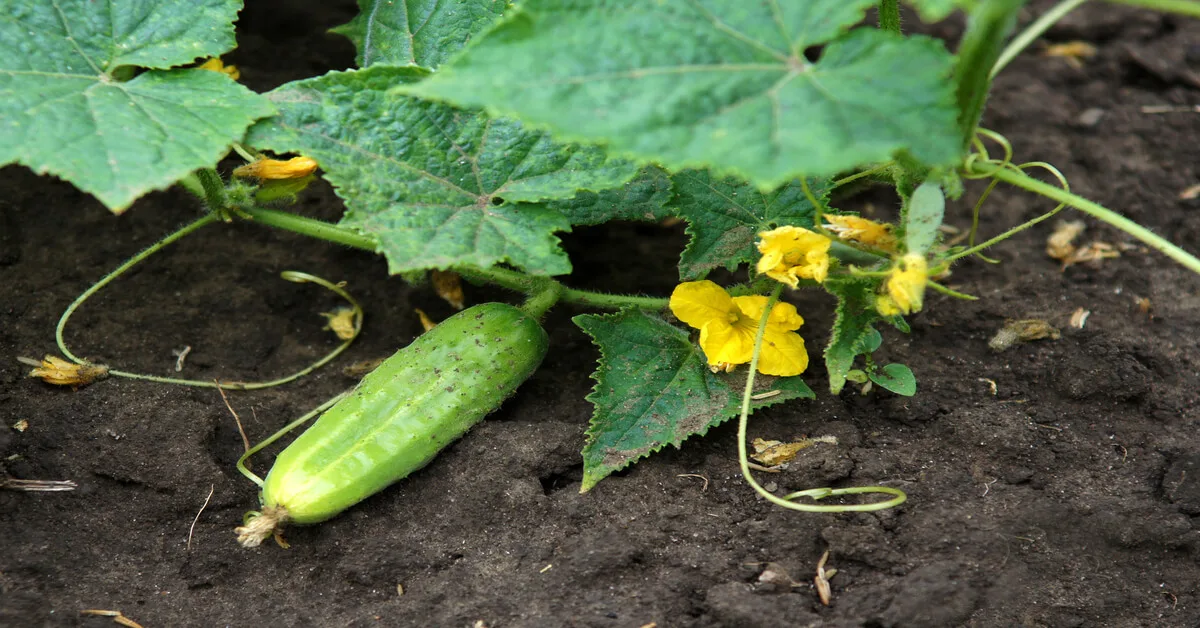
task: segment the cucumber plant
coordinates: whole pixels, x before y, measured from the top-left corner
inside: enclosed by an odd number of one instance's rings
[[[354,41],[358,68],[287,83],[262,95],[247,90],[216,58],[233,48],[238,0],[91,3],[80,0],[18,0],[0,27],[0,164],[17,163],[64,178],[120,214],[149,191],[178,183],[194,193],[207,213],[189,228],[243,219],[384,255],[390,272],[412,278],[436,269],[536,296],[538,312],[562,302],[599,310],[573,320],[600,348],[581,490],[659,449],[739,415],[742,473],[766,499],[799,510],[871,510],[903,502],[904,493],[888,487],[821,488],[778,498],[756,485],[745,459],[746,416],[758,407],[815,396],[800,376],[810,369],[801,313],[783,299],[786,290],[823,289],[837,298],[836,316],[822,355],[832,395],[854,380],[906,395],[916,394],[915,376],[904,364],[874,365],[883,325],[908,332],[907,317],[923,309],[926,290],[966,299],[936,280],[954,264],[1069,206],[1106,221],[1199,273],[1200,260],[1148,230],[1070,191],[1065,179],[1049,163],[1016,163],[1005,138],[978,126],[995,73],[1079,1],[1065,0],[1007,44],[1024,3],[1019,0],[909,0],[921,19],[933,22],[961,9],[968,24],[957,45],[902,32],[898,0],[821,0],[747,3],[740,0],[566,0],[360,1],[361,15],[335,30]],[[488,373],[504,387],[438,405],[410,346],[393,358],[283,453],[263,484],[264,510],[286,508],[289,520],[309,523],[331,515],[417,466],[510,393],[539,361],[545,342],[531,317],[517,324],[528,346],[500,342],[461,348],[466,319],[455,318],[413,345],[420,351],[447,357],[437,384],[460,392]],[[679,286],[669,298],[609,294],[565,288],[557,279],[573,269],[555,234],[616,220],[663,221],[686,220],[690,242],[679,258]],[[1001,181],[1048,198],[1059,205],[1040,217],[979,243],[973,228],[966,246],[940,240],[947,200],[961,197],[965,178],[991,180],[974,211]],[[330,225],[274,206],[300,193],[316,165],[346,205],[342,220]],[[900,200],[893,221],[873,221],[835,208],[834,194],[853,183],[894,186]],[[386,440],[393,431],[427,419],[432,442],[409,449]],[[248,176],[224,180],[215,165],[231,148],[249,162]],[[1200,16],[1200,1],[1122,0],[1130,4]],[[866,492],[890,494],[888,501],[818,505],[802,500]],[[747,281],[722,287],[706,279],[713,270],[746,267]],[[397,409],[384,399],[392,388],[418,395]],[[484,306],[489,321],[516,314],[500,306]],[[455,351],[472,367],[447,376]],[[250,537],[274,528],[279,517],[260,519]],[[1047,184],[1026,171],[1047,170],[1058,182]],[[266,152],[299,158],[264,161]],[[336,498],[317,486],[342,486]],[[519,369],[495,362],[507,354]]]

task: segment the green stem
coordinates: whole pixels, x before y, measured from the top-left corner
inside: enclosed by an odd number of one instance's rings
[[[782,284],[778,284],[771,294],[758,323],[755,339],[755,344],[744,390],[739,418],[738,441],[739,465],[744,478],[759,495],[776,505],[793,510],[808,512],[856,512],[880,510],[896,506],[908,499],[904,492],[894,488],[878,486],[836,489],[826,488],[807,489],[779,497],[766,490],[756,481],[750,471],[747,447],[747,429],[754,382],[766,327],[771,311],[778,300],[782,289]],[[793,499],[799,497],[807,497],[818,500],[826,497],[864,493],[882,493],[892,495],[891,499],[877,503],[825,506],[797,503]]]
[[[131,258],[104,277],[81,294],[68,306],[60,318],[55,332],[56,342],[60,350],[66,358],[80,364],[87,363],[73,354],[67,347],[64,340],[64,329],[69,319],[78,308],[90,297],[136,264],[176,241],[205,226],[219,220],[219,215],[215,213],[208,213],[199,219],[164,238]]]
[[[378,246],[374,239],[336,225],[282,211],[259,208],[249,208],[237,214],[255,222],[308,236],[378,253]],[[661,310],[667,307],[668,299],[663,298],[608,294],[562,287],[558,301],[605,309],[619,309],[628,307],[647,310]],[[488,268],[454,268],[453,270],[470,279],[491,283],[521,293],[532,294],[544,288],[544,278],[496,266]]]
[[[1012,59],[1016,57],[1055,23],[1068,13],[1082,4],[1087,0],[1063,0],[1028,26],[1006,46],[993,65],[989,74],[989,78],[994,78]]]
[[[332,291],[349,302],[353,309],[353,334],[336,348],[322,358],[299,371],[281,378],[265,382],[228,382],[195,380],[148,375],[115,369],[108,370],[108,375],[131,379],[197,387],[210,387],[231,390],[251,390],[272,387],[293,381],[310,373],[331,361],[347,349],[361,331],[363,314],[361,306],[344,289],[321,278],[295,271],[286,271],[281,275],[286,280],[298,283],[315,283]],[[132,267],[165,247],[207,225],[220,219],[219,212],[212,212],[171,234],[134,256],[102,278],[75,299],[65,310],[56,326],[55,337],[59,349],[65,357],[79,364],[87,363],[70,351],[65,342],[65,328],[70,318],[79,307],[92,296]]]
[[[832,183],[832,188],[837,188],[864,177],[870,176],[880,172],[885,171],[895,165],[895,161],[889,161],[873,167],[842,178],[837,180]]]
[[[541,283],[542,287],[531,295],[520,308],[531,316],[540,320],[544,315],[561,297],[563,290],[562,284],[546,277]]]
[[[878,8],[878,25],[879,29],[896,33],[901,33],[901,21],[898,0],[880,0]]]
[[[984,0],[970,13],[967,29],[959,45],[954,77],[961,135],[964,149],[969,148],[975,136],[975,130],[981,117],[991,85],[990,72],[1001,52],[1003,41],[1014,28],[1018,12],[1024,3],[1023,0]]]
[[[357,233],[351,230],[318,220],[304,217],[283,211],[260,208],[248,208],[240,211],[237,216],[249,219],[261,224],[340,244],[373,252],[378,252],[378,246],[374,239]]]
[[[977,174],[991,176],[1010,184],[1070,206],[1089,214],[1127,233],[1140,240],[1150,247],[1164,254],[1194,272],[1200,273],[1200,260],[1151,231],[1127,218],[1094,202],[1033,178],[1027,175],[999,167],[993,171],[977,163],[972,171]]]
[[[343,392],[325,402],[308,413],[286,425],[266,439],[247,450],[239,459],[236,464],[236,468],[245,476],[261,487],[265,481],[248,469],[246,463],[250,457],[296,428],[320,414],[353,392],[352,389]]]
[[[225,192],[224,182],[214,168],[203,168],[193,172],[203,188],[205,202],[210,212],[221,212],[228,208],[228,201]]]
[[[1193,0],[1108,0],[1111,2],[1141,7],[1156,10],[1162,12],[1170,12],[1177,13],[1194,17],[1200,17],[1200,3]]]

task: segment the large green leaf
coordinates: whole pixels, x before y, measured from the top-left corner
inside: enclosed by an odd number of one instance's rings
[[[358,50],[356,59],[359,66],[364,67],[374,64],[415,65],[434,70],[469,40],[501,16],[507,4],[506,0],[458,0],[450,2],[442,0],[357,0],[361,11],[352,21],[331,30],[351,39]]]
[[[409,88],[415,93],[468,106],[481,106],[546,126],[567,138],[607,143],[620,152],[659,162],[673,169],[708,166],[743,175],[768,190],[798,175],[827,176],[858,165],[885,160],[901,148],[928,164],[953,164],[961,153],[952,88],[948,80],[952,58],[940,42],[918,36],[906,38],[867,27],[847,33],[875,0],[808,0],[801,2],[726,0],[611,0],[603,3],[568,0],[527,0],[429,79]],[[805,50],[824,44],[818,61],[809,61]]]
[[[607,158],[600,149],[555,143],[546,132],[530,130],[511,119],[491,119],[478,112],[462,110],[405,95],[392,88],[426,75],[420,68],[377,65],[363,70],[331,73],[318,78],[285,84],[268,95],[282,113],[252,127],[248,139],[254,146],[279,151],[298,151],[316,159],[347,205],[341,224],[375,238],[393,273],[465,265],[485,267],[505,261],[536,274],[569,273],[571,266],[554,233],[571,229],[566,217],[543,201],[572,199],[581,190],[602,190],[620,186],[638,172],[635,164]]]
[[[681,280],[703,279],[711,270],[723,266],[733,271],[739,264],[757,260],[759,256],[755,244],[759,232],[785,225],[813,228],[815,211],[798,181],[793,181],[768,192],[761,191],[745,180],[734,177],[717,178],[705,170],[687,170],[672,177],[676,194],[672,204],[675,213],[688,221],[691,240],[682,255],[679,266]],[[813,179],[808,182],[810,190],[818,200],[825,201],[831,186],[826,179]]]
[[[581,491],[587,491],[604,477],[669,444],[678,446],[691,435],[706,433],[709,428],[739,414],[746,373],[744,366],[733,374],[714,374],[708,368],[704,355],[685,332],[656,317],[640,311],[624,311],[617,314],[576,316],[573,321],[595,340],[601,351],[601,359],[595,375],[596,387],[588,397],[595,407],[583,451],[584,471]],[[753,409],[797,398],[813,398],[813,394],[800,377],[779,378],[760,376],[755,381],[755,392],[780,391],[776,395],[752,402]]]
[[[64,178],[118,212],[146,192],[168,186],[196,168],[213,165],[254,120],[274,113],[269,103],[222,74],[197,70],[165,70],[206,56],[215,56],[234,47],[233,22],[242,3],[236,0],[167,0],[163,1],[113,0],[104,3],[82,0],[8,2],[0,19],[0,165],[14,162]],[[127,81],[137,67],[152,69]]]
[[[671,177],[659,167],[647,166],[641,170],[637,176],[620,187],[596,192],[585,191],[568,201],[556,201],[548,204],[566,216],[572,225],[593,225],[615,220],[640,221],[659,221],[672,215],[672,211],[668,206],[672,193]]]

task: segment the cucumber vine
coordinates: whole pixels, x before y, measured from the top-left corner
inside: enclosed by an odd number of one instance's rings
[[[231,49],[239,0],[217,0],[207,12],[184,0],[163,1],[155,12],[131,0],[108,3],[148,23],[137,35],[114,31],[111,14],[89,5],[64,18],[48,0],[20,0],[20,16],[0,24],[0,164],[15,163],[63,177],[119,213],[147,192],[177,183],[197,196],[205,215],[117,268],[69,305],[56,331],[60,351],[75,364],[86,365],[63,342],[63,327],[80,304],[135,263],[197,229],[224,221],[251,222],[381,254],[391,272],[410,279],[438,269],[522,293],[533,319],[560,303],[609,312],[574,317],[600,348],[581,490],[653,452],[739,416],[739,460],[744,477],[765,499],[787,508],[819,512],[877,510],[904,502],[905,493],[889,486],[821,488],[775,497],[753,479],[746,455],[747,416],[757,407],[815,396],[800,376],[810,369],[801,313],[784,298],[790,290],[822,288],[838,299],[836,318],[822,357],[834,395],[849,381],[872,382],[896,394],[915,394],[915,378],[906,365],[874,363],[883,325],[908,332],[907,318],[925,308],[925,290],[967,299],[938,280],[955,262],[984,250],[1071,207],[1104,221],[1200,274],[1200,260],[1142,226],[1072,191],[1061,171],[1042,161],[1018,163],[1006,138],[979,125],[995,75],[1081,0],[1063,0],[1014,37],[1021,0],[908,0],[922,20],[933,22],[962,9],[968,23],[953,55],[944,42],[904,32],[898,0],[823,0],[757,3],[620,0],[608,4],[534,0],[506,6],[489,0],[426,4],[428,29],[383,31],[363,16],[335,30],[355,42],[359,68],[287,83],[263,95],[247,90],[218,58]],[[669,298],[578,290],[559,282],[573,267],[556,234],[616,220],[673,221],[686,221],[690,242],[679,258],[679,287]],[[1057,205],[1036,218],[985,240],[978,230],[983,204],[1001,182],[1047,198]],[[302,192],[316,165],[347,207],[337,225],[307,218],[278,207]],[[893,186],[901,200],[893,222],[871,220],[838,209],[831,195],[852,185]],[[354,306],[353,333],[320,361],[291,376],[264,383],[207,382],[140,376],[157,382],[248,389],[288,383],[337,357],[361,329],[362,309],[340,286],[296,273],[285,279],[318,283]],[[941,234],[947,203],[963,196],[963,180],[984,180],[965,245],[943,243]],[[1195,0],[1121,0],[1127,4],[1200,17]],[[749,268],[746,283],[722,287],[705,278],[718,269]],[[878,493],[885,501],[815,505],[796,500]],[[231,150],[248,163],[226,181],[215,164]],[[381,0],[359,0],[375,16],[406,9]],[[53,97],[60,113],[52,119],[35,113]],[[140,139],[114,146],[106,138],[116,130]],[[1049,172],[1055,184],[1031,176],[1034,168]],[[288,162],[265,155],[299,155]],[[862,21],[874,7],[876,24]]]

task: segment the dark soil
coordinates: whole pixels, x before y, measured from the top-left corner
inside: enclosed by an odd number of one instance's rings
[[[921,382],[918,396],[829,394],[822,368],[808,374],[819,399],[770,409],[752,418],[752,438],[836,434],[841,445],[807,449],[785,473],[759,476],[779,490],[886,483],[909,492],[903,507],[871,514],[819,515],[788,512],[763,502],[739,477],[732,424],[651,457],[582,496],[578,492],[595,350],[560,307],[545,322],[554,343],[544,366],[505,406],[419,473],[322,525],[288,530],[291,547],[239,548],[231,530],[256,503],[256,489],[233,469],[243,443],[216,391],[113,379],[72,392],[29,379],[14,357],[55,353],[53,326],[70,300],[123,260],[195,216],[198,206],[182,191],[153,193],[118,218],[67,184],[13,166],[0,171],[0,462],[11,477],[77,481],[74,493],[0,492],[0,626],[107,626],[112,620],[79,616],[82,609],[116,609],[145,626],[661,626],[1200,626],[1200,395],[1200,277],[1138,246],[1116,259],[1062,270],[1042,252],[1049,226],[1022,233],[991,251],[1004,263],[961,262],[949,283],[981,298],[970,303],[931,294],[910,335],[885,333],[888,358],[910,364]],[[195,379],[263,379],[289,372],[335,346],[319,314],[337,303],[326,291],[279,280],[281,270],[302,270],[347,284],[368,310],[364,334],[345,356],[295,385],[229,395],[251,439],[258,439],[352,384],[341,367],[388,354],[420,332],[414,307],[441,319],[451,312],[429,289],[389,277],[380,258],[245,223],[208,227],[138,267],[83,306],[65,335],[78,354],[128,370],[174,376],[174,348],[193,347],[181,374]],[[1120,211],[1192,251],[1200,251],[1200,201],[1178,197],[1200,179],[1200,113],[1144,113],[1143,108],[1200,104],[1200,23],[1097,3],[1050,31],[1047,41],[1089,40],[1100,50],[1080,68],[1030,52],[1013,63],[998,81],[985,124],[1010,138],[1020,160],[1046,160],[1064,170],[1074,190]],[[324,29],[351,19],[353,1],[252,3],[243,14],[241,49],[231,57],[258,90],[353,64],[353,48]],[[570,281],[587,288],[667,294],[685,238],[679,228],[617,224],[564,237],[580,271]],[[1051,208],[1046,201],[1002,187],[985,208],[983,232],[994,234]],[[1044,318],[1063,329],[1063,336],[993,353],[987,341],[1010,318]],[[829,298],[800,296],[809,347],[823,346],[831,319]],[[306,195],[296,211],[334,221],[341,207],[327,187]],[[821,607],[811,585],[817,559],[829,549],[833,606]],[[1084,238],[1123,244],[1131,239],[1091,220]],[[758,582],[770,562],[798,581],[794,588]],[[977,184],[952,209],[951,224],[966,228]],[[514,298],[501,291],[468,286],[470,302]],[[1079,307],[1092,311],[1082,331],[1066,327]],[[951,37],[959,27],[952,20],[934,31]]]

